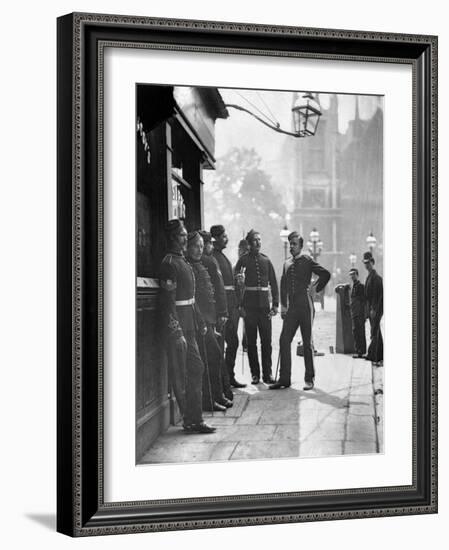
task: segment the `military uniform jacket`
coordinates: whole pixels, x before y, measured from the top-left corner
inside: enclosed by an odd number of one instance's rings
[[[197,322],[195,308],[195,280],[192,267],[187,261],[182,253],[178,252],[170,251],[164,258],[161,264],[160,273],[160,305],[164,326],[169,337],[179,338],[187,331],[197,330]]]
[[[238,301],[237,296],[235,292],[234,275],[232,264],[222,251],[215,247],[214,246],[213,256],[217,263],[221,272],[226,293],[227,305],[227,309],[229,314],[231,314],[232,309],[238,306]]]
[[[359,281],[355,281],[352,286],[350,294],[350,302],[351,318],[360,318],[365,319],[365,307],[366,303],[365,296],[365,288],[363,284]]]
[[[188,261],[193,269],[195,280],[195,297],[196,305],[204,322],[211,324],[215,324],[216,320],[216,306],[214,288],[208,271],[201,261],[194,261],[189,258]]]
[[[316,292],[320,292],[326,285],[330,278],[330,272],[321,266],[306,254],[301,254],[297,256],[288,258],[284,265],[281,281],[281,302],[282,310],[286,311],[289,306],[297,304],[298,305],[303,303],[305,298],[309,298],[312,274],[318,275],[318,279],[315,285]]]
[[[246,268],[245,275],[245,283],[242,303],[245,308],[270,308],[268,284],[271,288],[272,304],[274,308],[279,306],[279,292],[278,285],[273,266],[266,254],[249,252],[240,257],[235,267],[235,274],[239,273],[242,267]]]
[[[373,269],[369,274],[365,282],[365,296],[369,309],[375,311],[375,321],[380,321],[383,314],[383,281],[381,276]]]
[[[203,255],[200,262],[204,265],[208,272],[213,286],[215,299],[215,308],[217,317],[227,317],[228,315],[226,293],[222,274],[216,259],[210,255]]]

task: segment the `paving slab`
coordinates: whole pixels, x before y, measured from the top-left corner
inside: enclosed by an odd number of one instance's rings
[[[344,422],[334,420],[328,417],[319,422],[318,422],[310,429],[302,429],[300,438],[301,442],[312,441],[344,441],[346,434],[346,426]]]
[[[347,455],[348,454],[371,454],[376,453],[376,446],[375,441],[372,440],[368,441],[345,441],[343,448],[343,454]]]
[[[263,442],[239,442],[236,447],[231,457],[231,460],[240,460],[257,459],[266,458],[264,459],[298,457],[299,455],[299,441],[285,441]]]
[[[230,417],[225,413],[214,413],[214,415],[208,413],[207,415],[203,413],[204,421],[208,424],[215,426],[227,426],[235,424],[237,417]]]
[[[363,398],[370,395],[372,396],[372,383],[371,381],[368,383],[359,384],[356,386],[352,385],[351,388],[350,392],[350,396],[354,399],[361,398]]]
[[[245,409],[240,417],[235,420],[235,424],[238,425],[242,424],[253,425],[257,424],[261,416],[265,409],[268,402],[261,400],[257,400],[251,399],[248,403]]]
[[[276,427],[275,425],[236,425],[231,428],[228,428],[226,433],[222,439],[224,441],[263,441],[272,440]]]
[[[251,401],[260,400],[273,400],[276,398],[275,394],[276,392],[267,388],[260,390],[259,391],[256,387],[256,391],[251,392],[249,391],[245,394],[249,396],[251,400]]]
[[[258,421],[259,426],[265,424],[274,425],[299,423],[299,408],[295,409],[285,409],[287,410],[280,409],[274,414],[272,410],[263,412]]]
[[[229,460],[236,446],[236,442],[221,442],[216,444],[192,442],[187,444],[173,446],[171,445],[157,444],[152,447],[151,451],[146,454],[141,461],[142,464],[157,463],[173,463],[200,462],[214,460]]]
[[[234,395],[233,406],[232,408],[227,409],[226,413],[226,417],[231,418],[239,418],[247,404],[249,396],[246,394],[238,394]]]
[[[349,405],[349,412],[351,415],[366,416],[373,416],[374,408],[373,399],[373,395],[369,395],[365,401],[354,401],[350,400]]]
[[[220,441],[223,437],[223,430],[228,427],[222,427],[215,432],[210,434],[192,433],[185,432],[180,425],[177,426],[171,427],[163,435],[159,436],[153,446],[163,445],[167,448],[182,445],[188,445],[194,443],[207,443]],[[216,435],[219,430],[221,435]]]
[[[313,391],[304,392],[304,398],[301,402],[301,410],[305,412],[312,409],[328,410],[337,409],[346,409],[349,404],[349,399],[346,397],[340,397],[332,393],[326,392],[319,388],[315,388]]]
[[[347,424],[347,433],[346,431],[348,441],[376,441],[375,426],[374,416],[368,416],[350,415],[349,413]]]
[[[276,426],[276,429],[273,435],[273,440],[288,440],[299,441],[300,437],[300,424],[286,424],[284,425],[280,425]]]
[[[326,354],[315,359],[316,377],[313,391],[304,391],[304,359],[295,355],[296,339],[292,346],[292,386],[288,389],[273,391],[264,384],[252,385],[247,356],[239,351],[236,364],[236,378],[248,384],[245,388],[234,390],[234,406],[223,413],[217,412],[204,414],[205,421],[217,427],[217,431],[212,434],[186,434],[179,426],[172,426],[159,437],[143,458],[142,463],[174,463],[283,458],[340,456],[344,454],[372,454],[383,450],[383,368],[374,369],[369,362],[354,360],[350,355],[328,354],[323,331],[318,336],[314,330],[314,341]],[[316,316],[332,328],[332,338],[335,338],[335,320],[328,310]],[[279,337],[281,322],[273,320],[273,344]],[[374,397],[373,385],[382,391]],[[277,358],[277,347],[273,346],[273,357]],[[241,372],[242,358],[244,370]]]
[[[384,447],[384,408],[383,404],[384,398],[384,370],[383,366],[380,367],[372,366],[372,374],[374,394],[374,403],[375,409],[376,427],[378,446],[378,451],[383,453]]]

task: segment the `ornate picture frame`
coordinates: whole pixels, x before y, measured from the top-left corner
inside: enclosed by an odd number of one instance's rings
[[[76,13],[58,18],[58,169],[58,472],[57,530],[68,535],[80,536],[265,524],[430,513],[437,513],[437,37],[325,29],[303,28]],[[294,492],[250,494],[155,500],[149,489],[147,500],[107,502],[104,497],[104,316],[104,227],[103,132],[104,50],[110,47],[139,49],[152,48],[173,51],[319,59],[385,64],[394,63],[408,65],[412,70],[413,140],[412,177],[413,197],[412,216],[413,258],[411,267],[413,283],[412,404],[412,484],[406,485]]]

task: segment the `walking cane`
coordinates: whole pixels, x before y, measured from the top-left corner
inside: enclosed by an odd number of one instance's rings
[[[232,394],[230,387],[228,388],[230,380],[229,379],[230,375],[225,359],[225,335],[226,325],[228,322],[226,319],[223,323],[217,324],[216,331],[217,335],[218,335],[217,339],[220,350],[220,362],[221,378],[223,385],[223,391],[225,391],[225,385]]]
[[[242,368],[242,377],[244,374],[244,360],[245,348],[244,343],[246,338],[245,321],[244,317],[242,316],[243,329],[242,332],[242,358],[241,362]]]
[[[281,352],[279,348],[279,350],[277,364],[275,378],[276,383],[278,379],[278,375],[280,363],[280,354]]]
[[[245,319],[243,315],[241,315],[241,311],[243,311],[243,302],[245,294],[246,288],[245,283],[246,267],[241,267],[239,274],[243,277],[243,288],[241,289],[242,293],[240,298],[239,311],[239,317],[241,316],[243,324],[242,335],[242,377],[244,374],[244,353],[245,353],[243,344],[245,340],[246,331],[245,326]]]

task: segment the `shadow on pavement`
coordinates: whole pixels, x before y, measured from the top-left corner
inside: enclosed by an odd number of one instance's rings
[[[349,398],[341,398],[330,393],[327,393],[320,389],[315,387],[312,391],[304,391],[300,392],[302,397],[315,400],[338,409],[347,408],[349,407]],[[351,401],[351,405],[355,403]],[[348,390],[349,393],[349,387]]]

